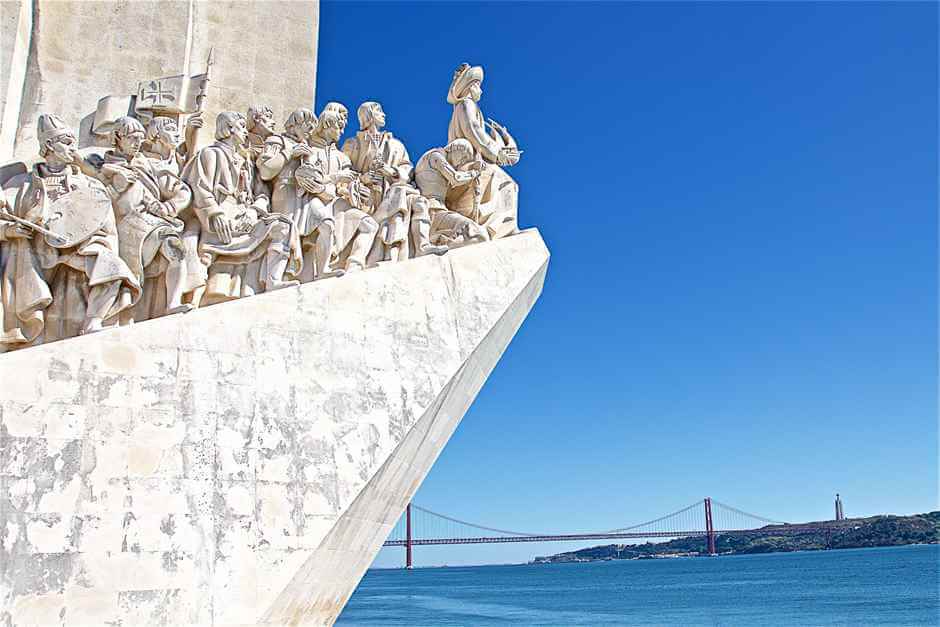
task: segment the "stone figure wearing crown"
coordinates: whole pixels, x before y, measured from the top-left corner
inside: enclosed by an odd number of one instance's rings
[[[20,254],[17,270],[14,311],[21,321],[30,320],[32,340],[45,342],[100,330],[106,325],[118,323],[118,314],[134,305],[142,292],[137,277],[119,255],[118,233],[109,195],[102,183],[81,171],[75,134],[55,115],[45,114],[39,117],[37,132],[43,161],[34,165],[32,171],[9,182],[7,187],[15,190],[14,215],[34,226],[35,234],[30,240],[34,255]],[[30,259],[40,268],[48,290],[36,284],[35,268]],[[40,308],[36,305],[47,301],[47,306]]]
[[[201,304],[210,304],[299,284],[291,278],[299,274],[301,262],[299,241],[288,217],[269,213],[266,187],[257,175],[254,164],[241,154],[247,147],[248,133],[244,116],[237,112],[225,111],[218,114],[216,121],[215,143],[202,149],[185,167],[183,177],[193,191],[192,209],[200,221],[199,253],[211,259],[206,289]]]
[[[193,304],[182,301],[190,283],[187,279],[186,251],[182,237],[185,223],[178,217],[180,212],[189,207],[192,197],[189,187],[164,159],[151,159],[140,151],[148,132],[136,118],[125,116],[116,121],[111,130],[111,141],[114,148],[105,154],[99,176],[111,196],[116,218],[121,257],[129,266],[144,289],[142,299],[132,308],[131,317],[136,321],[192,310]],[[151,140],[159,149],[169,142],[167,129],[173,121],[169,118],[154,118]],[[157,124],[158,119],[167,120]]]
[[[386,114],[378,102],[363,102],[357,110],[361,130],[343,144],[343,151],[351,160],[353,169],[360,173],[360,179],[372,191],[371,212],[379,225],[379,232],[369,261],[396,261],[405,259],[412,255],[419,256],[425,254],[446,252],[446,247],[436,246],[430,243],[430,219],[428,203],[420,197],[419,191],[411,184],[413,167],[408,153],[403,143],[390,132],[382,130],[386,121]],[[409,226],[412,233],[413,237],[409,237]]]
[[[485,226],[493,240],[517,232],[518,186],[502,167],[517,164],[521,155],[514,139],[505,127],[491,119],[485,121],[478,103],[482,95],[483,68],[463,63],[455,72],[446,98],[454,107],[448,131],[448,143],[458,139],[467,139],[484,165],[482,172],[474,186],[473,193],[460,192],[449,200],[448,207]]]

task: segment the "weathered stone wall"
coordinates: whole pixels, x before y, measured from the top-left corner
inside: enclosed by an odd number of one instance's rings
[[[0,355],[0,624],[330,624],[336,617],[540,292],[549,255],[535,230],[500,240],[395,264],[100,333]]]
[[[22,101],[15,111],[18,124],[12,154],[0,152],[0,163],[11,159],[34,160],[37,146],[34,128],[40,112],[56,113],[80,132],[80,143],[83,147],[103,142],[89,134],[98,100],[103,96],[135,94],[138,81],[183,73],[191,75],[203,73],[210,48],[214,47],[216,58],[200,143],[211,142],[217,112],[229,109],[243,111],[256,100],[272,106],[279,121],[297,106],[313,107],[319,11],[318,0],[229,0],[183,0],[170,2],[158,0],[31,0],[32,30],[25,79],[10,89],[21,89]],[[7,29],[15,23],[13,2],[4,0],[2,50],[11,49],[14,36]],[[1,63],[10,64],[10,57],[4,56]],[[16,67],[2,76],[14,76]],[[8,125],[6,114],[0,121]]]

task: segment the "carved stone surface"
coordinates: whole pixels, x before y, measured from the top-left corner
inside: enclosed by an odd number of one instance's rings
[[[549,255],[537,231],[529,230],[504,239],[275,292],[0,356],[0,530],[0,624],[331,624],[539,294]]]
[[[90,134],[97,102],[102,96],[137,93],[137,82],[179,74],[190,76],[202,72],[210,48],[214,48],[217,60],[206,104],[207,123],[223,110],[243,110],[261,94],[279,121],[298,104],[313,102],[316,71],[319,7],[318,0],[272,0],[267,2],[200,0],[169,2],[162,0],[71,0],[3,0],[0,87],[2,91],[0,129],[0,160],[36,158],[35,126],[39,115],[48,110],[61,116],[69,127],[78,130],[81,147],[94,142],[107,146],[107,138],[97,139]],[[212,134],[203,131],[200,144],[212,143]]]

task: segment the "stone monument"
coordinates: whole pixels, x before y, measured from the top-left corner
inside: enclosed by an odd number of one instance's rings
[[[504,125],[484,121],[479,104],[483,69],[463,63],[454,74],[447,99],[455,106],[448,145],[423,149],[414,169],[403,140],[382,129],[386,115],[377,101],[359,105],[360,132],[340,150],[337,144],[348,121],[348,107],[332,101],[317,116],[308,108],[314,86],[268,73],[264,62],[316,43],[316,2],[220,3],[20,2],[16,32],[4,32],[2,45],[27,67],[6,67],[4,117],[16,106],[19,125],[0,185],[0,624],[331,625],[541,292],[549,255],[537,231],[517,229],[518,186],[503,168],[517,163],[522,153]],[[169,70],[154,57],[122,77],[137,80],[136,95],[122,86],[120,66],[93,85],[107,91],[97,100],[77,104],[59,89],[84,75],[69,64],[109,63],[128,33],[166,37],[185,13],[185,55],[232,19],[240,19],[242,38],[227,35],[212,43],[205,72],[144,79]],[[253,32],[287,16],[299,38],[279,37],[258,54],[239,85],[221,69],[237,63]],[[67,25],[86,18],[85,8],[109,26],[101,49],[69,48]],[[17,102],[12,84],[20,78],[26,86]],[[210,130],[214,143],[197,137]]]

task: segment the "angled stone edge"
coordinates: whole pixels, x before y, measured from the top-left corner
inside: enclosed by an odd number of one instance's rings
[[[390,532],[426,476],[540,294],[547,269],[547,261],[521,292],[497,323],[476,347],[453,377],[379,470],[371,479],[266,613],[262,624],[331,625],[335,621]]]
[[[0,355],[0,624],[169,624],[220,625],[332,623],[539,294],[547,267],[548,252],[535,229],[501,240],[215,306],[189,313]]]

